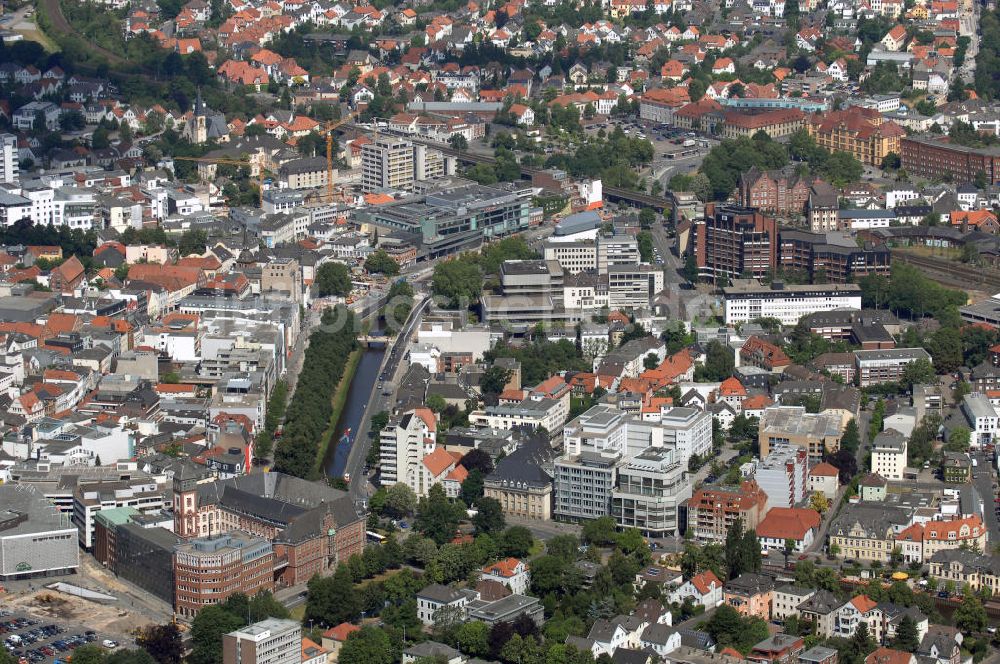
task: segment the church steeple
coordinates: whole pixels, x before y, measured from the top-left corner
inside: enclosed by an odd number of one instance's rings
[[[199,86],[197,93],[194,109],[194,116],[205,116],[205,108],[200,87]]]

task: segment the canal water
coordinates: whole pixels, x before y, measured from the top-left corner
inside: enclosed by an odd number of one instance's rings
[[[361,358],[350,386],[345,404],[335,429],[335,434],[327,450],[324,466],[327,477],[338,477],[342,475],[347,464],[350,448],[353,443],[374,386],[377,380],[385,350],[380,348],[366,350]],[[350,440],[344,440],[343,433],[348,427],[351,431]]]

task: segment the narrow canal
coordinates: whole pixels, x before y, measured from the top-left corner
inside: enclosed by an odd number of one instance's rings
[[[385,350],[381,348],[366,350],[361,358],[349,389],[347,398],[335,430],[335,434],[328,447],[323,466],[328,477],[338,477],[343,474],[348,460],[348,455],[360,425],[373,388],[377,380]],[[349,441],[344,439],[343,434],[349,428],[351,432]]]

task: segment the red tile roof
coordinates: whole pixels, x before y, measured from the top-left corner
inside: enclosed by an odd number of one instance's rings
[[[763,521],[757,526],[756,530],[758,537],[781,540],[788,539],[799,541],[803,539],[808,531],[820,527],[820,517],[816,511],[809,509],[775,507],[768,512]]]
[[[330,628],[323,633],[323,638],[329,638],[336,641],[345,641],[352,633],[360,631],[360,627],[346,622],[340,624]]]

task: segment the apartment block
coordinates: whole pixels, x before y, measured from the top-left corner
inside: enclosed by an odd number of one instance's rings
[[[17,144],[17,137],[12,134],[0,134],[0,184],[16,184],[19,179],[19,154]]]
[[[744,481],[738,489],[715,487],[702,488],[695,492],[687,502],[687,531],[692,538],[700,542],[713,542],[724,541],[729,529],[737,519],[741,520],[745,530],[754,530],[767,513],[767,496],[755,481]]]
[[[1000,148],[993,146],[974,148],[964,146],[938,138],[918,136],[907,136],[900,140],[902,167],[909,173],[924,177],[950,177],[957,183],[971,183],[982,173],[985,177],[989,184],[1000,184]]]
[[[710,455],[712,447],[712,414],[695,408],[675,407],[666,412],[661,416],[659,427],[662,431],[663,445],[672,445],[676,451],[678,462],[686,468],[691,456],[696,455],[704,459]]]
[[[894,429],[888,429],[877,434],[872,442],[871,459],[871,466],[872,472],[876,473],[886,480],[897,481],[902,481],[907,463],[907,439],[905,435]]]
[[[880,166],[883,158],[890,153],[900,154],[900,139],[906,135],[905,130],[892,121],[884,121],[882,115],[876,110],[854,106],[843,110],[812,115],[807,119],[806,126],[819,145],[831,151],[846,151],[864,164]]]
[[[555,460],[554,467],[554,503],[553,514],[558,518],[574,522],[606,516],[611,513],[612,496],[617,482],[619,467],[623,460],[621,454],[611,451],[601,453],[590,451],[584,451],[577,454],[568,454]]]
[[[860,350],[854,351],[859,387],[866,387],[880,383],[895,382],[900,380],[907,365],[918,360],[932,361],[930,354],[922,348],[897,348],[881,350]]]
[[[791,508],[801,503],[806,499],[808,480],[808,455],[804,448],[788,444],[781,443],[775,445],[757,466],[754,478],[768,498],[768,509],[779,507]]]
[[[406,412],[399,417],[392,419],[380,434],[380,462],[382,483],[388,486],[402,482],[413,488],[417,485],[422,460],[424,455],[432,451],[436,441],[436,418],[429,408],[418,408]]]
[[[388,135],[378,135],[375,140],[362,146],[362,189],[366,192],[373,192],[384,189],[393,189],[412,191],[415,177],[413,143],[407,140]]]

